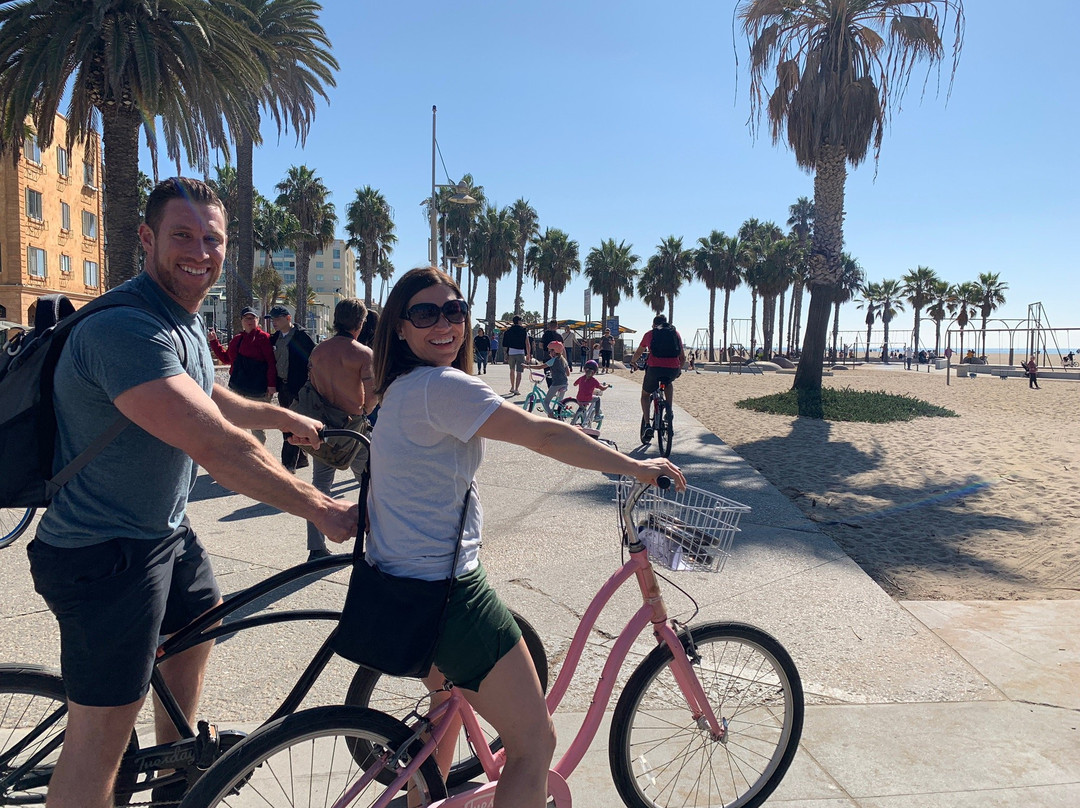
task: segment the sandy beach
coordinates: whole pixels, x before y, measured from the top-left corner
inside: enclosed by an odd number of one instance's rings
[[[902,599],[1071,599],[1080,597],[1080,434],[1077,424],[1080,383],[1042,379],[1040,390],[1029,390],[1025,378],[956,378],[946,387],[945,371],[925,372],[864,367],[835,373],[823,381],[828,386],[908,394],[955,411],[959,418],[919,418],[912,422],[888,424],[835,423],[762,414],[734,407],[735,401],[790,389],[791,374],[738,375],[684,373],[678,382],[676,401],[787,495],[890,594]]]

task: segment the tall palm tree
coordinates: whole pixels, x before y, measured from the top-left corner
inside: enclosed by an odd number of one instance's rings
[[[857,292],[861,290],[865,281],[865,276],[857,261],[849,254],[845,252],[842,256],[843,271],[839,282],[836,286],[836,295],[834,299],[834,309],[832,339],[832,353],[836,357],[838,348],[839,317],[841,304],[851,300]]]
[[[941,353],[941,325],[949,313],[949,297],[952,286],[946,280],[935,280],[930,283],[929,294],[929,303],[926,314],[935,321],[935,344],[934,351],[937,356]]]
[[[794,380],[794,389],[820,392],[829,310],[836,296],[835,286],[842,273],[844,195],[848,163],[856,167],[866,158],[872,142],[876,159],[892,103],[899,105],[916,62],[926,60],[930,69],[944,60],[943,28],[953,25],[952,76],[956,69],[963,42],[964,0],[741,0],[737,13],[750,44],[750,95],[754,125],[766,114],[774,143],[784,141],[793,149],[798,166],[814,172],[814,223],[807,281],[811,291],[804,348]]]
[[[920,329],[921,313],[933,300],[932,296],[934,285],[939,279],[934,270],[926,266],[920,265],[909,271],[901,278],[903,285],[903,293],[913,308],[914,323],[913,336],[913,350],[917,353],[920,349]]]
[[[724,259],[728,238],[722,231],[712,230],[709,236],[698,238],[698,246],[694,253],[694,274],[705,286],[709,292],[709,315],[708,326],[709,340],[708,353],[709,361],[715,361],[715,352],[714,347],[716,291],[723,287],[728,272]]]
[[[800,344],[802,317],[802,301],[807,259],[813,230],[814,210],[813,201],[802,195],[789,208],[789,217],[786,224],[791,230],[791,236],[798,245],[800,258],[798,270],[794,283],[792,298],[792,311],[790,319],[790,331],[789,344],[793,346]]]
[[[391,252],[397,241],[393,212],[382,193],[366,184],[362,189],[357,189],[355,199],[346,207],[346,230],[350,237],[348,244],[357,249],[366,305],[371,306],[373,302],[373,283],[381,258]]]
[[[671,235],[661,241],[656,248],[658,252],[652,257],[656,259],[653,269],[654,281],[663,295],[668,307],[668,322],[674,324],[673,308],[675,299],[678,295],[683,284],[690,281],[693,276],[694,251],[683,247],[683,238]]]
[[[304,234],[296,246],[297,285],[298,289],[295,322],[302,326],[307,326],[308,282],[308,270],[311,257],[314,252],[329,245],[333,239],[337,218],[334,206],[328,200],[330,193],[321,179],[308,166],[290,166],[284,179],[275,186],[279,193],[277,204],[283,207],[296,217]]]
[[[898,312],[905,310],[902,298],[904,288],[901,282],[893,279],[885,279],[878,284],[879,294],[879,312],[882,321],[884,332],[882,356],[882,362],[889,363],[889,354],[888,349],[890,324]]]
[[[948,294],[948,311],[955,316],[955,322],[960,331],[960,338],[959,349],[962,356],[963,354],[964,331],[971,318],[976,314],[977,308],[981,301],[981,288],[973,282],[964,282],[950,286]]]
[[[614,316],[616,306],[620,303],[623,295],[633,295],[634,288],[633,284],[640,258],[632,252],[632,246],[621,240],[617,245],[612,237],[602,241],[600,245],[591,249],[586,257],[584,273],[589,279],[589,289],[601,297],[601,324],[606,323],[609,317]]]
[[[660,261],[658,255],[653,255],[647,260],[644,268],[637,278],[637,296],[656,314],[662,314],[667,304],[668,298],[663,276],[659,265]]]
[[[478,275],[488,279],[488,295],[486,309],[486,316],[489,332],[494,332],[497,308],[497,281],[512,270],[512,261],[519,244],[517,225],[511,208],[505,207],[500,209],[489,204],[477,221],[470,238],[469,252],[472,270]]]
[[[3,2],[0,11],[0,152],[20,149],[26,119],[31,117],[39,144],[52,144],[54,120],[61,100],[68,97],[67,149],[87,138],[100,114],[104,155],[103,204],[105,216],[106,284],[111,288],[138,272],[139,134],[143,128],[156,148],[155,120],[164,120],[169,151],[178,161],[182,147],[192,164],[207,169],[208,147],[227,149],[228,141],[221,110],[231,108],[230,98],[239,90],[256,87],[266,79],[260,64],[252,55],[256,43],[248,30],[224,16],[218,4],[197,0],[156,0],[152,2],[118,2],[114,0],[55,0],[51,2]],[[253,126],[251,118],[239,109],[233,119]]]
[[[513,314],[520,315],[523,310],[522,288],[526,269],[526,257],[528,245],[539,236],[539,219],[537,213],[527,200],[520,198],[513,203],[510,209],[511,215],[517,226],[517,234],[516,254],[517,268]]]
[[[549,296],[551,301],[551,319],[557,319],[557,299],[573,276],[581,271],[578,242],[571,240],[566,232],[556,228],[547,228],[529,251],[535,266],[533,273],[534,280],[542,284],[544,292],[544,322],[549,321],[548,308]]]
[[[287,249],[295,249],[302,239],[303,233],[299,220],[289,211],[257,194],[253,227],[253,232],[256,248],[264,251],[264,267],[273,268],[273,253]]]
[[[866,307],[867,313],[864,321],[867,328],[864,361],[869,362],[870,358],[870,344],[872,333],[872,328],[876,320],[878,302],[880,298],[880,290],[876,283],[872,282],[864,285],[859,291],[862,300],[857,304],[858,308]]]
[[[774,339],[781,343],[783,338],[783,296],[787,288],[792,282],[796,274],[798,247],[792,240],[785,238],[775,238],[765,242],[758,287],[763,303],[762,317],[764,342],[763,349],[767,358],[771,356],[774,346]],[[779,316],[779,329],[775,328],[778,314]]]
[[[314,115],[317,97],[329,101],[324,87],[335,85],[334,73],[339,67],[330,52],[330,42],[318,19],[321,4],[312,0],[234,0],[228,4],[219,4],[225,13],[252,33],[254,55],[265,79],[251,92],[237,92],[233,108],[244,108],[252,125],[245,125],[242,117],[233,128],[237,156],[238,194],[235,209],[228,209],[237,217],[237,254],[235,266],[238,288],[250,290],[254,265],[253,217],[254,213],[253,158],[254,145],[262,142],[259,130],[261,121],[260,110],[265,110],[274,122],[279,135],[291,126],[295,132],[298,145],[304,145]]]
[[[1004,292],[1008,290],[1008,285],[1000,280],[999,273],[980,273],[975,284],[979,289],[979,301],[978,305],[982,322],[981,328],[982,338],[982,353],[986,355],[986,334],[987,320],[994,310],[1006,302]]]
[[[225,320],[231,333],[239,333],[241,329],[240,311],[251,304],[251,286],[243,287],[239,283],[236,267],[238,248],[236,239],[238,224],[238,220],[235,214],[238,193],[237,170],[226,162],[226,166],[215,166],[215,178],[208,179],[207,183],[223,202],[229,215],[227,226],[228,242],[224,266],[226,307]],[[242,291],[245,287],[247,294]]]
[[[743,282],[743,269],[748,260],[749,250],[741,239],[737,236],[728,237],[721,254],[722,272],[723,279],[721,285],[725,293],[724,301],[722,335],[722,352],[725,357],[729,357],[728,346],[728,331],[730,294]]]
[[[762,222],[756,218],[750,217],[739,228],[739,238],[745,246],[744,257],[743,279],[750,288],[752,300],[750,334],[750,349],[752,357],[756,355],[757,319],[758,304],[762,283],[766,281],[766,272],[765,261],[769,244],[783,235],[780,229],[774,222]]]
[[[438,221],[437,229],[443,248],[442,268],[449,273],[453,270],[457,284],[461,285],[461,270],[468,253],[469,235],[480,211],[484,209],[486,198],[483,186],[476,185],[472,174],[465,174],[459,184],[475,202],[466,204],[457,203],[451,199],[458,191],[453,188],[445,187],[437,190],[435,202]],[[423,204],[429,216],[431,200],[427,198]],[[458,258],[454,267],[449,267],[449,260],[451,256]]]

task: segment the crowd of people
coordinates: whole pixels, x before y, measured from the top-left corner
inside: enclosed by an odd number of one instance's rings
[[[496,795],[500,804],[542,807],[556,737],[535,669],[515,621],[486,579],[479,557],[484,521],[475,482],[485,439],[510,442],[573,466],[654,482],[662,474],[685,486],[681,471],[668,458],[629,458],[565,423],[524,412],[474,374],[475,342],[468,305],[453,279],[434,267],[414,268],[395,284],[376,326],[359,299],[342,300],[335,309],[334,336],[317,345],[281,305],[269,310],[274,335],[260,329],[255,311],[242,311],[243,330],[225,348],[201,321],[199,305],[223,271],[229,216],[212,188],[196,180],[172,177],[152,189],[138,234],[146,256],[143,272],[118,288],[145,299],[146,308],[120,305],[85,318],[73,329],[57,368],[54,401],[58,431],[57,468],[62,468],[121,414],[131,423],[56,494],[27,549],[34,585],[59,623],[61,667],[69,704],[64,742],[49,785],[49,806],[111,807],[116,773],[149,687],[159,642],[222,601],[209,557],[186,516],[188,498],[200,466],[222,485],[307,521],[309,558],[327,553],[325,542],[345,542],[366,525],[364,562],[394,577],[451,581],[451,595],[426,685],[435,692],[448,677],[499,733],[507,753]],[[189,720],[194,719],[212,643],[203,643],[162,662],[157,668]],[[318,433],[322,426],[365,421],[377,412],[367,462],[343,456]],[[335,470],[366,466],[371,476],[364,506],[328,496]],[[532,343],[510,328],[501,335],[515,391]],[[268,428],[288,435],[279,461],[263,445]],[[314,456],[313,485],[297,477],[301,447]],[[213,355],[230,364],[229,387],[215,383]],[[171,721],[157,722],[157,743],[177,741]],[[115,361],[116,333],[129,334],[124,362]],[[153,800],[179,800],[185,784],[176,783]],[[451,743],[438,762],[448,768]]]

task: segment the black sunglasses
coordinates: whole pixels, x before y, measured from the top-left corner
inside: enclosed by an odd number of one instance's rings
[[[442,314],[450,324],[460,324],[464,322],[469,312],[469,306],[466,301],[458,299],[446,302],[441,307],[433,303],[418,303],[408,308],[403,316],[410,321],[414,327],[423,329],[433,327],[438,321]]]

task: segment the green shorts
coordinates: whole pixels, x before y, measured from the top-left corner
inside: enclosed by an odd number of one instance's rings
[[[446,613],[446,619],[436,650],[434,662],[442,674],[457,686],[475,691],[497,662],[517,644],[522,634],[512,614],[488,583],[481,564],[476,569],[457,578],[454,583]]]

